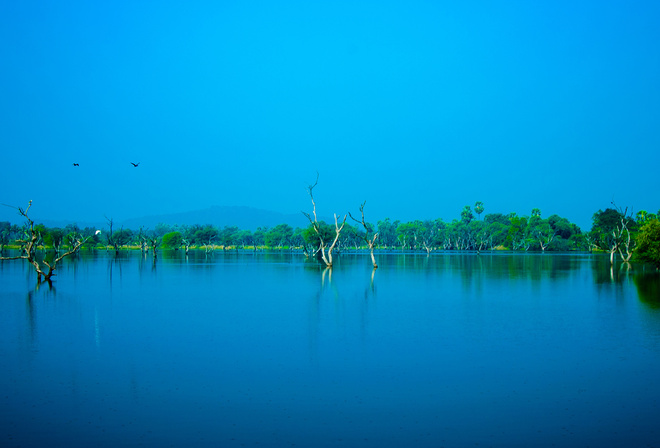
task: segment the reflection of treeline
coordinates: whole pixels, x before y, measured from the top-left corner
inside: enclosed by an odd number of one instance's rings
[[[482,216],[483,204],[477,202],[474,211],[467,205],[458,218],[448,222],[441,219],[404,222],[387,218],[374,224],[367,224],[369,229],[378,232],[377,245],[381,249],[431,252],[435,250],[470,251],[501,250],[524,251],[546,251],[593,250],[620,251],[627,239],[628,250],[634,250],[642,227],[657,220],[657,216],[641,210],[633,217],[619,210],[609,209],[594,213],[592,229],[585,233],[575,224],[556,214],[543,218],[539,209],[534,209],[529,216],[495,213]],[[312,251],[319,241],[319,236],[312,226],[294,228],[287,224],[280,224],[271,228],[260,227],[252,231],[232,226],[218,227],[211,225],[177,225],[159,224],[153,229],[106,228],[99,232],[93,228],[80,229],[74,223],[63,228],[49,227],[39,224],[35,226],[40,238],[39,245],[57,249],[69,245],[68,239],[72,234],[89,238],[86,247],[143,247],[146,240],[158,241],[158,246],[171,249],[188,248],[286,249],[295,248]],[[340,250],[365,248],[365,232],[363,226],[346,223],[338,245]],[[21,226],[0,222],[0,249],[23,239],[26,229]],[[320,221],[320,231],[328,233],[328,240],[334,233],[334,226]],[[622,222],[627,233],[621,231]]]
[[[546,257],[540,254],[524,257],[512,256],[504,252],[493,252],[487,255],[478,256],[468,253],[458,253],[445,252],[434,257],[414,255],[403,256],[391,254],[391,263],[401,268],[417,270],[424,276],[432,272],[435,276],[447,271],[451,275],[458,275],[470,285],[475,279],[482,278],[508,279],[527,278],[534,280],[551,277],[556,278],[565,276],[577,269],[581,258],[574,256]]]

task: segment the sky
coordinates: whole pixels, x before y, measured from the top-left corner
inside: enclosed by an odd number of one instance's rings
[[[240,205],[286,213],[311,212],[307,188],[319,176],[314,192],[319,215],[356,213],[364,200],[366,220],[459,219],[462,207],[483,201],[486,213],[528,213],[538,207],[545,217],[556,213],[588,230],[593,212],[613,206],[656,212],[660,207],[660,3],[651,1],[312,1],[116,1],[110,2],[32,0],[0,3],[0,204],[25,207],[31,199],[34,218],[79,221],[117,220],[202,209],[217,205]],[[0,205],[0,219],[14,218],[16,210]]]

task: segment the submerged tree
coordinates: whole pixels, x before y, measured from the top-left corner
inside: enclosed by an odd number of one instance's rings
[[[40,262],[36,259],[36,247],[41,239],[40,233],[35,227],[34,221],[27,215],[33,201],[30,201],[27,208],[23,209],[19,207],[17,208],[20,215],[26,219],[26,232],[25,239],[18,240],[21,244],[21,255],[13,257],[0,257],[0,260],[25,259],[33,266],[38,276],[38,282],[45,281],[51,282],[55,272],[58,263],[66,257],[76,253],[79,249],[90,237],[83,238],[80,234],[77,239],[71,239],[69,244],[73,244],[68,251],[49,262],[44,259]]]
[[[598,247],[610,254],[610,264],[613,265],[615,254],[618,252],[624,262],[630,261],[635,245],[635,241],[631,233],[635,224],[631,217],[628,216],[628,209],[622,210],[615,206],[615,209],[609,208],[604,211],[600,210],[593,215],[593,224],[591,232]]]
[[[352,219],[357,222],[362,224],[363,228],[365,229],[365,233],[360,235],[368,245],[374,269],[378,268],[374,255],[374,251],[376,240],[378,237],[378,233],[374,231],[372,225],[366,223],[364,215],[364,208],[366,201],[361,204],[360,208],[361,216],[361,221],[356,219],[349,213]]]
[[[322,230],[321,223],[317,220],[316,206],[313,194],[313,189],[318,183],[318,174],[314,184],[308,186],[307,190],[313,206],[313,220],[311,215],[305,212],[302,212],[308,219],[314,231],[317,235],[319,239],[319,246],[317,253],[328,268],[333,266],[332,253],[340,237],[341,232],[345,226],[347,215],[345,215],[340,227],[337,215],[334,213],[335,227],[335,236],[331,243],[328,247],[328,242]]]

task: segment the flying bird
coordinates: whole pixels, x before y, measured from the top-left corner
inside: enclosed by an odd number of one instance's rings
[[[73,163],[73,166],[79,166],[79,164],[77,163]]]
[[[138,166],[141,162],[136,163],[130,162],[134,167],[138,167]]]

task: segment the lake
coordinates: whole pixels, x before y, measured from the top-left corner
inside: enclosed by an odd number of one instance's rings
[[[4,447],[58,446],[359,447],[551,447],[660,446],[660,277],[638,265],[610,268],[607,256],[576,254],[377,254],[379,269],[374,272],[367,254],[342,254],[331,271],[292,253],[216,253],[210,254],[162,253],[156,261],[137,253],[86,252],[61,264],[52,287],[36,284],[36,274],[22,261],[0,262],[0,445]]]

